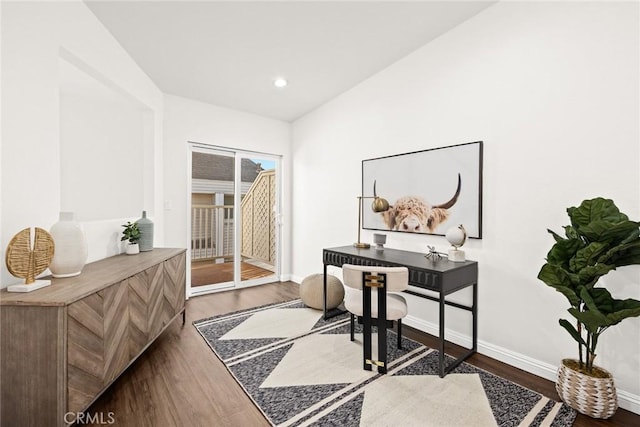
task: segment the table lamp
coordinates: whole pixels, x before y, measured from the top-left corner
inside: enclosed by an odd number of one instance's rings
[[[376,189],[376,181],[374,181],[373,190],[374,196],[357,196],[358,202],[358,223],[357,242],[352,245],[357,248],[370,248],[370,244],[360,242],[360,234],[362,215],[362,211],[363,199],[373,199],[371,206],[372,211],[377,213],[386,212],[389,208],[389,204],[387,200],[381,197],[377,196]]]

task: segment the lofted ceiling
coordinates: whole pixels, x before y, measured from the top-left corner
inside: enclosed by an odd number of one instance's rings
[[[494,1],[203,1],[101,1],[85,0],[87,5],[130,55],[163,92],[280,120],[293,121],[354,86],[490,6]],[[276,88],[272,82],[279,77],[285,77],[289,83],[285,88]]]

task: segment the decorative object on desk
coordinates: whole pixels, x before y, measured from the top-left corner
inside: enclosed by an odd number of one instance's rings
[[[565,403],[582,413],[595,418],[610,418],[617,410],[617,398],[612,376],[606,371],[595,366],[596,346],[602,333],[627,318],[640,316],[640,301],[633,299],[615,300],[599,279],[617,267],[640,264],[640,222],[630,220],[610,199],[595,198],[583,201],[579,207],[571,207],[567,209],[571,224],[564,227],[565,237],[549,230],[555,241],[538,275],[539,279],[565,296],[570,304],[569,312],[575,319],[575,325],[564,319],[558,321],[578,344],[578,360],[564,359],[558,373],[556,389]],[[601,384],[598,375],[607,378],[606,384]],[[599,282],[602,287],[595,287]]]
[[[323,310],[323,285],[324,278],[323,274],[312,274],[303,279],[300,285],[300,297],[306,306],[319,310]],[[327,309],[332,309],[338,307],[343,301],[345,294],[344,287],[340,279],[332,275],[327,275]]]
[[[427,247],[430,251],[424,256],[428,259],[434,261],[440,260],[442,258],[442,254],[436,251],[435,246],[432,246],[428,245]]]
[[[380,214],[363,212],[363,229],[443,235],[450,223],[465,223],[469,237],[481,239],[482,187],[482,164],[483,142],[475,142],[365,160],[362,163],[362,189],[369,188],[373,182],[381,182],[381,191],[389,201],[396,201]]]
[[[121,226],[124,227],[123,234],[121,241],[127,241],[125,253],[129,255],[134,255],[139,253],[139,241],[141,237],[141,234],[137,223],[126,222],[128,223]]]
[[[452,246],[448,252],[448,257],[449,261],[458,262],[464,262],[466,258],[465,257],[465,252],[459,249],[465,242],[467,237],[466,231],[463,225],[461,224],[454,227],[449,228],[446,233],[445,237]]]
[[[29,292],[52,284],[50,280],[36,280],[36,277],[47,269],[51,262],[55,251],[55,244],[53,239],[47,231],[41,228],[35,227],[35,229],[25,228],[14,236],[7,247],[5,260],[9,273],[16,277],[25,279],[24,284],[12,285],[6,289],[10,292]]]
[[[386,376],[363,370],[361,360],[362,348],[350,342],[348,312],[324,321],[321,313],[304,307],[300,299],[221,315],[193,323],[204,340],[203,345],[211,349],[272,425],[331,425],[348,427],[374,425],[403,426],[407,425],[480,426],[550,425],[567,427],[572,425],[577,412],[560,402],[556,402],[526,388],[466,363],[462,364],[444,378],[437,377],[439,352],[403,336],[401,350],[396,347],[397,336],[390,330],[387,339],[389,369]],[[356,324],[356,340],[362,342],[362,327]]]
[[[142,252],[149,251],[153,250],[154,225],[153,221],[147,218],[147,212],[143,210],[142,214],[142,218],[138,219],[136,223],[141,234],[139,241],[139,251]]]
[[[358,200],[358,223],[357,242],[353,245],[358,248],[369,248],[371,244],[360,242],[360,235],[362,216],[362,211],[363,199],[373,199],[371,206],[372,211],[378,213],[384,212],[389,209],[389,204],[387,200],[381,197],[377,196],[376,187],[376,183],[374,180],[373,185],[373,196],[357,196]]]
[[[88,252],[86,237],[81,225],[75,221],[75,214],[72,212],[60,212],[59,217],[59,221],[51,227],[50,233],[55,243],[55,253],[49,267],[53,277],[58,278],[73,277],[80,274],[87,260]]]
[[[386,242],[386,236],[387,235],[383,234],[374,233],[373,236],[374,242],[376,245],[376,250],[380,251],[384,250],[384,246],[383,246]]]

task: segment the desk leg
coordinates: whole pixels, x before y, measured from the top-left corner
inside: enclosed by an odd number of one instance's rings
[[[444,377],[445,374],[453,370],[477,351],[477,301],[478,297],[477,290],[477,282],[472,284],[473,294],[473,301],[471,307],[464,307],[457,304],[449,303],[459,308],[470,309],[472,316],[472,347],[464,354],[451,363],[449,366],[446,366],[444,360],[444,345],[445,341],[444,336],[444,312],[445,300],[441,295],[440,300],[440,341],[439,370],[440,377]]]
[[[327,311],[327,264],[323,264],[324,269],[323,270],[323,316],[324,320],[328,320]]]
[[[439,375],[442,379],[445,375],[445,297],[442,291],[439,294],[439,354],[438,359]]]
[[[477,350],[477,301],[478,297],[477,293],[478,289],[476,288],[478,287],[477,282],[473,284],[473,291],[472,314],[472,351],[474,354]]]

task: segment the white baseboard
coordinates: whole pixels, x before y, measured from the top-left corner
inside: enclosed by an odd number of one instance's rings
[[[300,284],[304,278],[304,277],[299,276],[295,275],[290,274],[292,275],[289,275],[289,280],[298,284]]]
[[[284,282],[285,281],[294,281],[294,282],[296,281],[292,279],[292,275],[290,273],[288,274],[281,274],[280,277],[280,281]],[[298,283],[297,281],[296,283]]]
[[[552,365],[492,344],[478,340],[477,345],[479,353],[546,379],[555,382],[556,378],[557,366]],[[619,407],[640,415],[640,396],[617,388]],[[439,329],[437,324],[425,321],[414,316],[408,315],[403,321],[403,323],[419,330],[435,336],[439,335]],[[446,340],[467,348],[472,347],[472,337],[451,330],[445,329]]]

